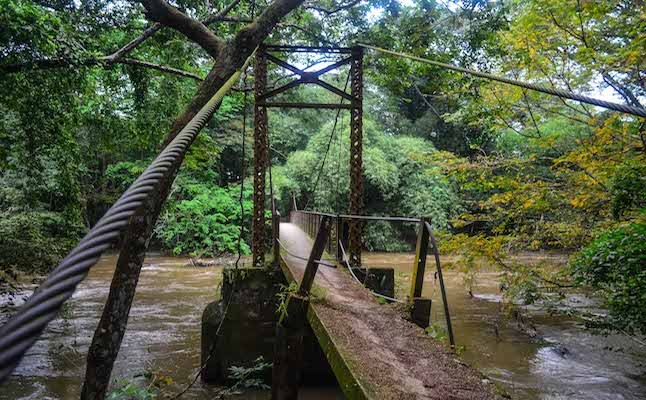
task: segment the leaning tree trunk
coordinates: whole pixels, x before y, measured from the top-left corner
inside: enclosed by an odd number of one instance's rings
[[[101,399],[105,396],[109,383],[113,366],[119,350],[126,329],[127,321],[144,259],[154,227],[169,193],[183,159],[179,159],[171,166],[164,179],[159,183],[156,194],[150,197],[130,220],[111,284],[108,298],[88,352],[86,375],[82,390],[81,399]],[[196,101],[196,95],[192,102],[176,120],[171,131],[165,140],[165,144],[170,142],[206,102]],[[210,91],[214,93],[224,84],[220,81],[219,85],[202,85],[199,92]]]
[[[88,352],[86,375],[81,394],[81,400],[104,399],[110,380],[111,374],[126,328],[128,317],[142,265],[149,243],[152,232],[183,160],[178,160],[169,170],[158,186],[156,195],[151,196],[130,220],[111,284],[108,298]],[[171,142],[180,131],[224,84],[229,77],[236,71],[269,34],[277,23],[292,10],[301,4],[304,0],[276,0],[250,25],[241,29],[232,41],[226,45],[218,55],[214,67],[184,111],[176,118],[168,135],[164,141],[164,146]]]

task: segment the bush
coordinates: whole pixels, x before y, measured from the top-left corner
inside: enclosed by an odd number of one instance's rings
[[[595,321],[600,327],[612,330],[622,330],[628,332],[640,332],[646,335],[646,266],[646,223],[636,222],[629,225],[607,232],[589,245],[574,257],[572,264],[573,274],[577,286],[584,287],[591,287],[605,301],[608,311],[608,317]]]
[[[77,219],[69,217],[68,213],[59,213],[43,211],[30,211],[10,212],[0,212],[0,259],[2,268],[13,267],[22,272],[29,273],[45,273],[56,265],[76,243],[82,234],[83,228],[80,224],[72,223]]]
[[[633,209],[643,208],[646,204],[646,166],[642,165],[632,165],[620,166],[612,179],[610,188],[612,195],[611,209],[614,219],[619,220],[626,213]]]
[[[212,255],[237,252],[237,245],[240,232],[240,225],[241,215],[239,201],[239,186],[233,186],[226,188],[198,183],[179,182],[179,187],[168,204],[156,228],[157,237],[161,240],[164,246],[172,250],[173,254]],[[252,210],[252,203],[250,199],[252,192],[251,188],[244,193],[245,224],[246,237],[250,232],[250,225]],[[241,246],[243,253],[248,253],[250,249],[244,237]]]
[[[370,251],[402,252],[411,250],[411,246],[403,240],[401,232],[394,227],[393,224],[385,221],[377,221],[364,224],[362,233],[364,245]]]

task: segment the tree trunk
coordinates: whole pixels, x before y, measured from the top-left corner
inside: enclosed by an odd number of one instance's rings
[[[88,352],[86,375],[81,394],[81,400],[104,399],[109,384],[112,370],[126,329],[128,317],[142,265],[153,229],[183,160],[178,160],[170,169],[158,186],[156,195],[151,195],[149,199],[130,220],[127,229],[102,317],[96,330]],[[175,120],[169,133],[164,141],[164,146],[171,142],[181,130],[244,62],[269,34],[280,20],[292,10],[301,4],[304,0],[276,0],[259,16],[255,22],[241,29],[232,41],[219,52],[215,65],[186,108]]]
[[[153,230],[183,160],[179,159],[170,168],[165,179],[159,183],[156,194],[151,196],[130,220],[111,284],[108,298],[88,352],[86,376],[81,395],[84,400],[104,398],[110,381],[112,369],[126,329],[128,317],[141,269]],[[227,80],[223,79],[207,87],[206,81],[189,105],[175,121],[171,130],[164,142],[164,147],[172,140],[209,99]],[[218,70],[230,76],[236,70],[230,65],[225,72],[223,68]],[[200,93],[205,94],[198,98]]]

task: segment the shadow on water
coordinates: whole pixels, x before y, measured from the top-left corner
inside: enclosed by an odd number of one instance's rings
[[[504,385],[514,398],[541,399],[642,399],[646,390],[644,349],[620,336],[603,337],[591,335],[578,328],[573,321],[534,313],[533,320],[537,328],[537,336],[532,338],[512,324],[498,323],[500,293],[496,273],[482,273],[472,299],[463,286],[461,277],[448,270],[445,274],[457,343],[466,347],[463,358],[494,380]],[[122,348],[112,377],[131,378],[151,369],[171,378],[176,382],[165,390],[176,393],[193,379],[198,369],[200,361],[200,319],[204,307],[218,296],[222,267],[197,268],[185,266],[189,259],[149,256],[143,269]],[[106,298],[117,256],[106,256],[93,268],[60,318],[50,325],[44,335],[29,352],[8,383],[0,389],[0,399],[77,399],[85,369],[85,356]],[[365,265],[391,267],[404,274],[411,273],[413,254],[394,254],[372,253],[364,255]],[[432,320],[441,323],[444,319],[438,285],[433,279],[431,262],[423,294],[433,299]],[[330,400],[343,398],[337,388],[321,389],[304,389],[301,398],[311,400]],[[218,388],[203,385],[199,380],[182,399],[212,399],[218,394]],[[235,398],[247,400],[269,398],[268,392],[249,392]]]

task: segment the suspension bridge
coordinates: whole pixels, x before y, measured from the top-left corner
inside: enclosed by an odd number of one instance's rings
[[[516,81],[365,45],[348,48],[262,45],[203,107],[47,278],[28,300],[0,329],[0,380],[6,380],[26,352],[35,342],[103,253],[110,248],[128,222],[154,194],[157,186],[167,175],[174,164],[183,158],[198,134],[215,112],[224,97],[255,57],[254,168],[252,231],[252,268],[275,271],[298,288],[289,294],[275,321],[269,321],[272,328],[272,399],[296,399],[305,361],[304,338],[311,331],[347,399],[487,399],[496,397],[492,388],[475,371],[459,361],[450,350],[428,337],[422,329],[429,324],[430,300],[422,297],[427,256],[432,255],[442,290],[444,311],[451,346],[455,345],[442,277],[442,270],[431,220],[423,217],[364,216],[362,171],[363,57],[366,48],[397,56],[405,57],[486,78],[643,117],[646,113],[644,109],[599,100],[565,91]],[[274,107],[348,110],[350,114],[350,193],[348,214],[333,214],[293,209],[288,218],[282,218],[276,209],[271,181],[268,110]],[[362,225],[378,220],[413,225],[417,235],[416,255],[411,287],[407,300],[397,299],[383,283],[388,277],[365,268],[361,263]],[[275,100],[276,96],[304,84],[316,85],[339,97],[339,103],[292,103]],[[284,55],[305,52],[338,56],[339,60],[315,72],[309,72],[289,63]],[[267,63],[273,63],[299,77],[279,88],[267,89]],[[208,343],[203,341],[203,377],[209,375],[209,362],[217,357],[217,342],[224,315]],[[350,93],[325,81],[323,75],[348,64]],[[313,287],[324,289],[324,301],[311,301]],[[379,304],[385,302],[405,302],[408,312]],[[234,294],[225,301],[225,314]],[[268,207],[271,211],[269,221],[265,213]]]

